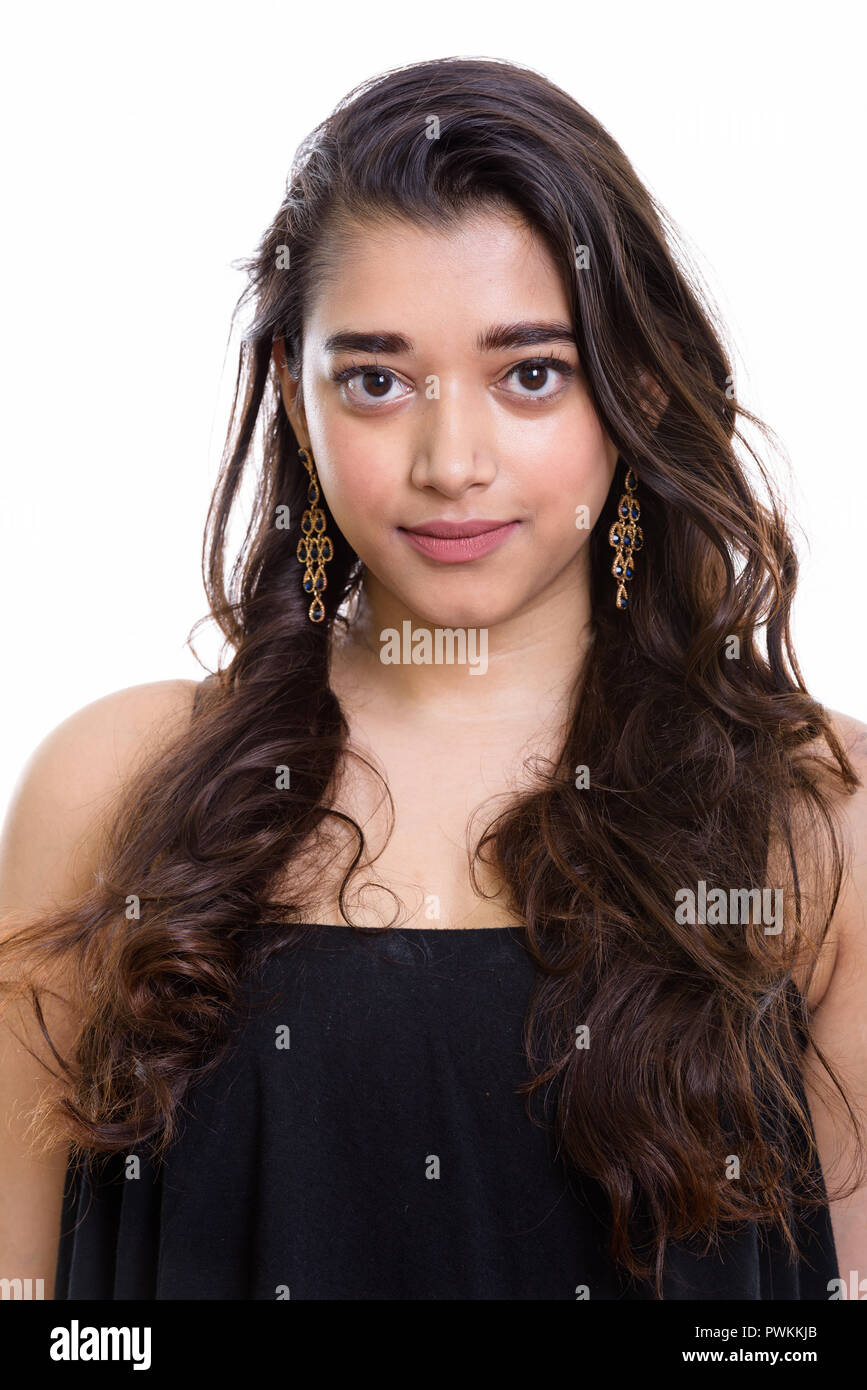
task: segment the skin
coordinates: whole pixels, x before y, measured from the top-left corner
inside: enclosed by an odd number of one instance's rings
[[[468,219],[446,234],[392,222],[361,228],[305,323],[301,382],[291,380],[279,341],[273,350],[284,400],[299,443],[311,452],[332,515],[365,564],[364,596],[351,639],[332,653],[332,683],[348,714],[352,739],[384,770],[396,803],[396,833],[377,863],[380,877],[396,885],[449,885],[450,925],[503,925],[499,895],[485,911],[468,887],[463,830],[485,793],[518,787],[507,773],[530,749],[554,754],[565,726],[567,694],[580,676],[590,610],[586,543],[590,532],[574,526],[575,505],[587,504],[592,529],[607,495],[617,455],[596,414],[574,345],[550,344],[577,369],[543,401],[503,394],[503,379],[529,354],[547,355],[550,345],[480,354],[475,339],[491,326],[519,321],[569,321],[569,305],[558,274],[542,242],[522,222],[491,213]],[[851,866],[807,992],[818,1043],[848,1085],[863,1140],[867,1141],[867,795],[863,787],[838,807]],[[468,679],[464,667],[380,664],[378,633],[407,619],[418,626],[486,627],[491,661],[484,679]],[[435,517],[520,519],[519,533],[495,553],[466,565],[442,566],[412,551],[395,529]],[[857,1157],[852,1134],[810,1048],[804,1063],[805,1085],[828,1191],[845,1181]],[[840,1271],[852,1295],[854,1270],[867,1298],[867,1184],[830,1207]],[[329,356],[324,347],[329,335],[344,330],[400,332],[414,344],[413,352]],[[395,374],[382,403],[364,408],[376,381],[356,377],[348,394],[330,375],[354,360]],[[834,713],[834,724],[860,775],[867,780],[867,726]],[[366,835],[380,824],[357,779],[349,776],[344,806],[357,812],[367,805]],[[421,773],[416,749],[436,748],[435,775]],[[439,399],[425,397],[431,374],[439,380]],[[359,924],[377,924],[371,897]],[[433,925],[417,912],[400,925]],[[662,404],[649,382],[646,409]],[[795,981],[808,988],[806,965]]]
[[[376,633],[409,618],[415,625],[487,628],[493,665],[472,696],[499,709],[529,687],[537,692],[575,679],[589,611],[587,540],[610,486],[618,453],[596,415],[574,342],[552,339],[534,346],[478,352],[475,339],[490,327],[524,321],[570,324],[570,307],[558,272],[538,239],[520,221],[489,215],[465,219],[453,232],[439,234],[395,222],[363,230],[326,293],[317,298],[304,331],[303,404],[276,348],[284,399],[300,441],[311,453],[336,524],[366,563],[364,632],[386,688],[414,705],[446,702],[455,714],[466,706],[467,673],[454,665],[380,667]],[[493,554],[465,564],[445,565],[417,553],[396,529],[438,518],[462,520],[470,517],[519,521],[518,533]],[[416,350],[392,354],[327,353],[328,335],[346,328],[403,332]],[[353,362],[378,362],[395,376],[383,399],[362,376],[340,386],[330,376]],[[559,375],[556,368],[534,381],[516,370],[527,358],[560,355],[574,375]],[[588,506],[589,527],[575,528],[577,505]],[[440,398],[427,400],[426,384],[435,377]]]
[[[440,926],[483,927],[518,921],[501,885],[482,869],[480,897],[468,881],[467,824],[484,802],[491,809],[527,784],[524,760],[532,754],[555,756],[580,670],[590,614],[587,541],[609,491],[618,453],[598,419],[571,334],[569,301],[552,259],[535,234],[519,219],[486,214],[467,218],[449,232],[431,232],[399,221],[363,227],[309,313],[304,333],[301,387],[288,376],[280,343],[274,349],[284,400],[301,445],[311,451],[324,495],[339,527],[365,562],[364,594],[350,637],[332,648],[331,681],[349,719],[351,742],[383,772],[395,802],[396,824],[390,839],[382,794],[358,768],[350,768],[335,804],[359,818],[377,856],[376,872],[354,892],[352,917],[359,926],[393,922],[394,899],[373,885],[382,879],[394,887],[406,909],[400,926],[431,926],[429,900],[436,900]],[[408,621],[419,627],[486,629],[489,667],[481,677],[471,677],[465,664],[383,665],[379,635]],[[468,563],[445,565],[415,551],[397,528],[442,518],[518,520],[518,530],[500,549]],[[539,322],[566,326],[566,337],[480,352],[477,340],[495,326]],[[397,353],[327,352],[328,337],[345,330],[402,333],[413,349]],[[347,836],[328,883],[322,881],[320,852],[309,850],[320,893],[309,920],[341,921],[336,892],[351,844]],[[437,746],[437,768],[419,798],[418,748]],[[384,383],[362,374],[338,384],[332,374],[355,363],[388,369]],[[564,366],[533,374],[523,363],[554,354]],[[577,506],[587,506],[587,526],[575,527]],[[431,400],[427,386],[435,377],[439,396]]]
[[[365,595],[350,639],[332,650],[331,681],[347,716],[351,740],[383,770],[395,801],[395,833],[376,864],[376,876],[399,892],[408,913],[401,926],[486,928],[517,920],[495,881],[481,879],[490,899],[476,895],[468,881],[467,824],[475,811],[519,790],[529,753],[555,754],[568,713],[566,701],[581,671],[589,611],[585,547],[591,529],[575,529],[575,506],[587,504],[591,528],[606,497],[616,455],[595,414],[574,346],[558,343],[480,354],[474,339],[491,326],[525,320],[570,321],[565,293],[543,246],[517,221],[485,216],[440,235],[393,223],[363,230],[343,256],[305,326],[301,397],[274,347],[284,398],[300,443],[311,450],[329,508],[366,565]],[[87,891],[98,868],[103,819],[134,775],[188,719],[197,682],[169,680],[117,691],[72,714],[31,754],[7,813],[0,842],[0,935]],[[35,1153],[27,1117],[45,1081],[44,1069],[22,1047],[22,1039],[50,1062],[35,1025],[17,1015],[0,1019],[0,1277],[44,1278],[46,1297],[52,1295],[66,1146]],[[863,789],[838,805],[850,868],[808,995],[818,1042],[848,1087],[867,1144],[867,792]],[[408,390],[389,389],[396,403],[361,412],[329,378],[350,356],[327,360],[323,346],[328,334],[344,329],[400,331],[416,345],[413,354],[378,357]],[[489,667],[482,678],[457,665],[382,665],[378,633],[407,619],[418,626],[485,627],[489,633]],[[394,528],[441,516],[519,519],[519,532],[500,551],[464,565],[440,566],[413,551]],[[808,1056],[805,1080],[823,1169],[830,1188],[843,1181],[856,1153],[842,1115]],[[867,1298],[867,1185],[830,1207],[841,1275],[855,1270]],[[578,369],[575,376],[543,386],[557,398],[533,405],[506,393],[501,384],[511,369],[553,349]],[[335,801],[360,821],[375,848],[386,839],[382,808],[367,778],[351,767]],[[837,714],[833,722],[867,783],[867,727]],[[392,920],[393,901],[367,892],[353,915],[360,926]],[[75,1014],[51,1003],[48,1024],[63,1051],[75,1036]],[[326,882],[317,921],[342,921]],[[430,893],[441,903],[440,919],[426,918],[423,904]],[[439,399],[426,398],[429,376],[439,377]],[[70,981],[45,979],[68,998]],[[311,870],[321,880],[323,858],[314,854]]]

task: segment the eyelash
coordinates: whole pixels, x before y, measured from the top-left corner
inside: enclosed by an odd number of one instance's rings
[[[548,356],[528,358],[517,364],[505,374],[504,381],[525,367],[552,367],[567,379],[576,376],[576,368],[564,358],[553,354]],[[332,379],[335,383],[343,384],[357,376],[369,373],[376,373],[390,377],[394,380],[399,379],[395,373],[377,363],[352,362],[347,366],[332,373]],[[555,395],[539,396],[538,401],[548,401],[555,399]],[[523,400],[533,400],[533,393],[518,397]],[[361,408],[376,408],[375,404],[371,407],[362,406]]]

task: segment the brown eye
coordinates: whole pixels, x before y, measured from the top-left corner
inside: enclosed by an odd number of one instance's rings
[[[333,374],[333,380],[341,386],[343,395],[349,402],[362,408],[373,408],[378,403],[392,403],[411,393],[410,389],[405,387],[392,372],[372,365],[357,365],[353,364]],[[395,387],[402,388],[394,392]]]
[[[376,397],[380,397],[387,394],[393,379],[388,374],[380,372],[364,372],[361,377],[364,393]]]
[[[517,377],[521,384],[534,391],[545,385],[550,371],[547,367],[533,364],[525,364],[517,369]]]
[[[566,359],[550,358],[529,359],[511,369],[503,380],[517,381],[519,390],[511,390],[507,387],[507,393],[520,398],[546,400],[553,399],[561,394],[564,382],[575,375],[576,370]]]

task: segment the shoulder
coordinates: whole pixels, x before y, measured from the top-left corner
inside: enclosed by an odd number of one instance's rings
[[[836,830],[843,861],[843,877],[831,920],[824,929],[825,918],[807,913],[804,922],[813,945],[793,971],[794,982],[806,996],[812,1012],[826,996],[837,969],[843,938],[858,930],[859,908],[864,896],[863,861],[867,824],[867,726],[849,716],[826,709],[825,713],[833,733],[862,784],[849,792],[827,770],[831,755],[824,737],[806,746],[803,753],[809,760],[818,759],[822,770],[813,762],[811,775],[821,787]],[[799,875],[808,898],[826,901],[821,878],[832,870],[832,861],[812,807],[804,805],[805,815],[796,810],[792,824],[793,847],[799,859]],[[771,853],[771,883],[779,873],[791,889],[787,849],[778,842]]]
[[[848,715],[828,709],[827,714],[833,731],[850,761],[860,784],[848,793],[837,785],[830,789],[826,787],[839,834],[843,863],[843,875],[838,896],[809,992],[810,1007],[815,1010],[822,1000],[827,1004],[840,998],[840,984],[843,974],[860,982],[867,1000],[867,818],[867,725]],[[824,745],[816,752],[828,752]]]
[[[839,795],[836,801],[846,863],[840,897],[834,916],[840,952],[858,952],[864,962],[866,990],[867,986],[867,867],[867,725],[858,720],[834,711],[828,711],[832,725],[861,783],[848,795]]]
[[[67,806],[79,804],[115,783],[124,783],[136,755],[157,747],[181,731],[191,715],[193,701],[200,683],[192,680],[164,680],[129,687],[103,696],[73,712],[44,737],[23,766],[13,800],[36,796],[44,800],[47,809],[60,802]]]
[[[101,697],[70,714],[44,737],[23,765],[5,816],[0,844],[0,914],[28,914],[51,910],[87,889],[90,884],[104,818],[137,769],[187,726],[200,682],[193,680],[164,680],[129,687]]]
[[[806,1053],[804,1078],[826,1185],[832,1196],[830,1208],[840,1273],[862,1268],[867,1250],[867,1185],[863,1180],[861,1144],[867,1148],[867,1029],[864,1022],[867,1015],[867,726],[856,719],[828,710],[833,728],[862,784],[849,794],[837,794],[838,822],[846,861],[841,889],[830,927],[834,943],[834,962],[811,1018],[811,1044]],[[833,1086],[818,1059],[830,1066],[843,1088],[846,1104]]]
[[[68,741],[75,743],[82,737],[99,741],[107,730],[135,737],[156,719],[189,712],[201,682],[187,679],[169,679],[140,684],[114,691],[91,702],[70,714],[49,733],[39,748],[50,742],[60,745]]]
[[[867,725],[854,717],[843,714],[837,711],[828,710],[826,711],[833,728],[861,777],[867,776]]]
[[[836,787],[831,794],[831,801],[837,817],[842,839],[842,847],[849,860],[849,874],[846,881],[851,887],[854,875],[863,872],[865,852],[867,852],[867,725],[852,717],[829,709],[827,715],[833,731],[848,757],[860,784],[848,793]]]

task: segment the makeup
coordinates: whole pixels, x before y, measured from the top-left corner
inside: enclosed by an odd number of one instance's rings
[[[471,561],[485,556],[501,546],[519,528],[520,522],[478,521],[462,522],[432,522],[415,529],[397,528],[414,549],[429,557],[445,563],[455,563]]]

